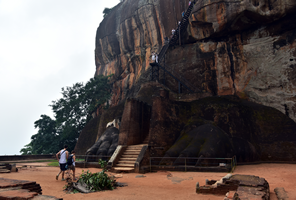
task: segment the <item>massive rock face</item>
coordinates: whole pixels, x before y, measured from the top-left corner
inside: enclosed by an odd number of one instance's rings
[[[95,58],[96,62],[96,74],[101,74],[105,75],[114,74],[114,80],[115,80],[112,103],[116,104],[127,97],[134,97],[139,87],[136,89],[132,88],[137,84],[149,81],[149,73],[146,73],[149,67],[151,52],[159,52],[164,42],[164,37],[171,35],[171,29],[175,27],[178,21],[181,20],[181,12],[187,8],[188,2],[180,0],[169,0],[165,1],[157,0],[127,0],[115,7],[112,11],[102,22],[97,30]]]
[[[161,64],[183,77],[200,93],[185,96],[172,94],[178,90],[176,80],[160,72],[160,80],[165,82],[165,88],[171,90],[171,95],[163,93],[157,96],[160,83],[150,84],[150,56],[153,51],[159,52],[164,43],[164,38],[170,36],[172,30],[181,18],[181,12],[188,7],[188,2],[181,0],[125,0],[114,8],[102,22],[97,31],[95,56],[96,66],[96,74],[113,75],[113,92],[110,115],[107,111],[101,116],[97,133],[97,141],[105,131],[106,120],[111,121],[118,115],[123,116],[122,127],[119,131],[119,143],[123,145],[139,143],[148,135],[150,149],[149,156],[207,156],[212,157],[237,155],[239,162],[259,161],[296,161],[296,97],[295,93],[296,61],[296,12],[296,2],[291,0],[200,0],[196,2],[189,18],[187,30],[181,33],[181,45],[170,46],[165,55],[165,62]],[[220,146],[216,148],[210,148],[218,142]],[[213,134],[206,134],[212,130]]]
[[[296,2],[292,0],[241,0],[237,1],[227,0],[223,1],[217,0],[198,0],[195,5],[189,19],[190,23],[186,33],[182,34],[182,46],[170,47],[166,55],[166,67],[172,68],[184,77],[196,87],[213,95],[236,95],[264,105],[272,106],[296,121],[295,86],[295,67],[296,62],[295,43],[296,24],[294,23],[296,6]],[[127,0],[115,7],[112,11],[103,21],[97,31],[96,46],[96,74],[114,74],[114,94],[111,103],[116,104],[128,97],[134,97],[138,91],[141,83],[149,81],[149,66],[151,51],[159,52],[164,42],[163,38],[171,35],[171,29],[176,27],[176,23],[181,19],[181,12],[188,7],[187,2],[178,0]],[[174,91],[175,83],[167,76],[166,84]]]

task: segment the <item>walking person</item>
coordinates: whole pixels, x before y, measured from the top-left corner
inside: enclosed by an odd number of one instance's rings
[[[64,149],[60,150],[56,155],[56,157],[59,163],[60,168],[60,172],[56,175],[56,179],[57,181],[59,176],[62,172],[62,181],[66,180],[64,178],[64,174],[66,170],[67,161],[68,157],[69,154],[67,150],[68,146],[66,145],[65,144]],[[60,155],[60,159],[59,157]]]
[[[158,56],[159,55],[155,54],[155,62],[158,63]]]
[[[69,171],[70,170],[72,170],[73,174],[73,180],[77,180],[75,177],[75,164],[76,158],[74,149],[73,151],[72,149],[71,154],[68,158],[67,163]]]

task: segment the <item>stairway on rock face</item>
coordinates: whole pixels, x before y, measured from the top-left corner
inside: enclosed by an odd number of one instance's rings
[[[117,162],[113,168],[116,171],[133,172],[135,168],[134,167],[134,166],[139,154],[140,154],[141,150],[144,145],[145,144],[142,144],[138,145],[131,145],[127,147],[125,151],[121,156],[118,162]]]
[[[179,40],[179,34],[181,34],[185,29],[186,31],[189,21],[189,17],[193,8],[195,1],[191,3],[191,4],[188,8],[185,14],[172,37],[169,42],[164,45],[158,55],[158,62],[159,64],[163,62],[164,62],[164,58],[167,51],[170,46],[176,45],[176,44]],[[191,92],[197,92],[195,86],[193,85],[179,73],[175,72],[172,68],[166,66],[164,70],[170,73],[173,77],[175,79],[182,85]],[[159,80],[159,66],[154,66],[152,64],[152,69],[151,80]],[[156,67],[156,70],[152,70],[155,68]],[[180,93],[180,89],[179,87],[179,91]]]

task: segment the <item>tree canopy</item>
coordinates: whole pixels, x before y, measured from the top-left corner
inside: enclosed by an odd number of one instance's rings
[[[111,95],[111,85],[108,81],[109,76],[104,76],[100,75],[92,78],[84,85],[83,83],[76,83],[71,87],[62,88],[62,98],[52,101],[51,107],[54,114],[54,119],[46,115],[41,115],[40,119],[34,122],[34,127],[39,130],[36,135],[32,135],[30,143],[20,150],[23,155],[28,154],[49,154],[58,152],[66,143],[69,147],[69,149],[74,149],[75,146],[80,133],[86,124],[91,118],[91,114],[98,106],[103,104],[108,101]]]

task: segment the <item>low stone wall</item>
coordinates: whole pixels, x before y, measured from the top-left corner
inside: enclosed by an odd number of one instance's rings
[[[42,195],[42,190],[40,185],[33,181],[17,180],[12,179],[0,178],[0,199],[3,200],[26,200],[30,199],[43,200],[62,200],[62,198],[58,198],[51,196],[46,196]]]
[[[55,155],[49,154],[51,155],[6,155],[0,156],[0,162],[9,161],[13,161],[26,160],[30,160],[47,159],[55,159]]]

